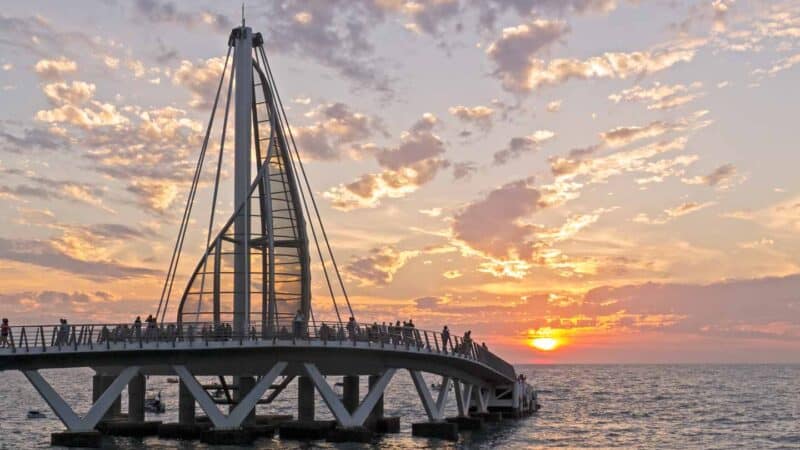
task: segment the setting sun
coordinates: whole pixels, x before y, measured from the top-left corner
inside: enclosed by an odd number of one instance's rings
[[[553,350],[558,347],[559,343],[557,339],[550,337],[539,337],[531,340],[530,345],[539,350],[545,351],[549,351]]]

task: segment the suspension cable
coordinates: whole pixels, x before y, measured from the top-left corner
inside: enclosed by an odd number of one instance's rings
[[[328,252],[331,258],[331,261],[338,279],[340,287],[344,296],[351,316],[355,318],[352,307],[337,264],[323,223],[302,161],[299,154],[295,140],[284,109],[280,95],[276,86],[275,91],[276,98],[288,130],[293,148],[295,154],[315,212],[316,217],[319,223]],[[273,76],[269,62],[265,54],[263,56],[268,76],[272,85],[275,86],[274,76]],[[260,50],[264,53],[263,46]]]
[[[166,279],[162,291],[156,315],[160,322],[163,322],[169,302],[173,284],[185,236],[188,226],[189,219],[197,189],[198,182],[200,177],[216,110],[223,82],[225,69],[223,69],[206,131],[191,186],[178,235],[173,251]],[[231,50],[229,45],[224,67],[226,68],[229,61]]]
[[[342,321],[338,306],[324,259],[311,215],[308,206],[302,185],[298,182],[298,190],[300,193],[303,208],[309,219],[309,224],[318,254],[325,278],[334,307],[338,321],[341,325]],[[288,122],[279,99],[274,79],[270,71],[268,61],[262,45],[260,52],[265,65],[268,82],[274,100],[278,102],[275,106],[280,107],[283,114],[283,118],[278,114],[276,125],[281,126],[285,122],[288,129]],[[293,163],[291,169],[294,171],[295,179],[299,180],[298,175]],[[293,160],[291,149],[287,149],[290,162]],[[350,310],[352,317],[352,308]]]
[[[210,245],[215,215],[215,211],[218,195],[221,170],[224,152],[224,146],[226,138],[227,125],[228,121],[233,83],[236,65],[232,65],[228,89],[221,133],[220,145],[215,177],[215,183],[213,192],[211,209],[207,234],[206,249],[207,253]],[[203,268],[200,291],[197,309],[197,317],[199,318],[205,282],[208,258],[206,253],[203,263]],[[225,68],[221,77],[224,79],[225,73]]]

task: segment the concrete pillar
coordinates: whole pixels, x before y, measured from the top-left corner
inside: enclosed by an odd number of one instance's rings
[[[359,403],[359,376],[354,375],[343,376],[343,405],[352,415],[358,407]]]
[[[252,389],[256,385],[255,377],[245,376],[236,378],[238,388],[234,393],[234,397],[235,405],[231,405],[231,411]],[[255,425],[255,406],[243,421],[242,425]]]
[[[383,419],[384,409],[384,398],[383,393],[377,402],[375,406],[370,413],[367,419],[366,424],[375,424],[378,420]],[[380,378],[380,375],[370,375],[368,380],[369,386],[369,390],[371,391]]]
[[[92,383],[93,388],[92,395],[92,400],[94,404],[99,398],[113,382],[117,376],[97,374],[93,376]],[[112,405],[104,416],[102,420],[108,420],[121,414],[121,398],[118,396]]]
[[[313,421],[315,417],[314,392],[314,386],[311,378],[305,376],[301,376],[297,378],[298,380],[298,421]]]
[[[195,400],[188,388],[185,385],[183,381],[180,381],[179,386],[179,423],[185,425],[193,424],[195,421]]]
[[[146,388],[146,380],[145,376],[141,374],[136,374],[128,384],[128,420],[131,422],[144,422],[145,418],[145,412],[144,408]]]

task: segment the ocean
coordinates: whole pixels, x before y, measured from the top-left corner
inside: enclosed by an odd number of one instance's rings
[[[380,436],[371,444],[333,444],[322,441],[307,442],[283,441],[278,438],[258,440],[252,449],[292,449],[323,448],[340,449],[381,448],[397,449],[416,448],[486,448],[509,449],[540,448],[627,448],[800,449],[800,365],[525,365],[516,367],[539,388],[542,408],[536,415],[518,420],[508,420],[479,432],[462,433],[460,441],[453,443],[411,436],[411,422],[424,421],[424,413],[408,373],[398,372],[386,393],[385,416],[402,415],[402,433]],[[3,372],[0,387],[0,449],[49,448],[50,433],[63,430],[63,426],[19,372]],[[91,371],[87,369],[42,371],[51,383],[79,413],[87,411],[91,395]],[[106,442],[108,448],[135,449],[144,448],[177,449],[237,448],[208,446],[199,442],[146,439],[110,438]],[[177,421],[177,385],[169,383],[162,376],[148,379],[148,391],[153,394],[160,390],[168,411],[160,415],[148,414],[148,420]],[[273,405],[259,406],[259,414],[295,414],[296,398],[293,383]],[[45,419],[26,419],[29,409],[38,409],[46,413]],[[318,396],[317,417],[322,419],[331,417]],[[451,394],[448,406],[451,414],[455,415],[455,400]],[[123,392],[123,411],[126,406]]]

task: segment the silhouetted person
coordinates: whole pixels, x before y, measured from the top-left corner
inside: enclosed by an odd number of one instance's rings
[[[8,346],[9,340],[10,331],[9,320],[6,318],[2,318],[2,325],[0,325],[0,347],[4,347]]]
[[[445,325],[441,333],[443,351],[447,352],[447,348],[450,342],[450,332],[447,325]]]
[[[293,333],[296,338],[302,337],[303,325],[305,320],[302,312],[299,308],[294,316],[293,323]]]

